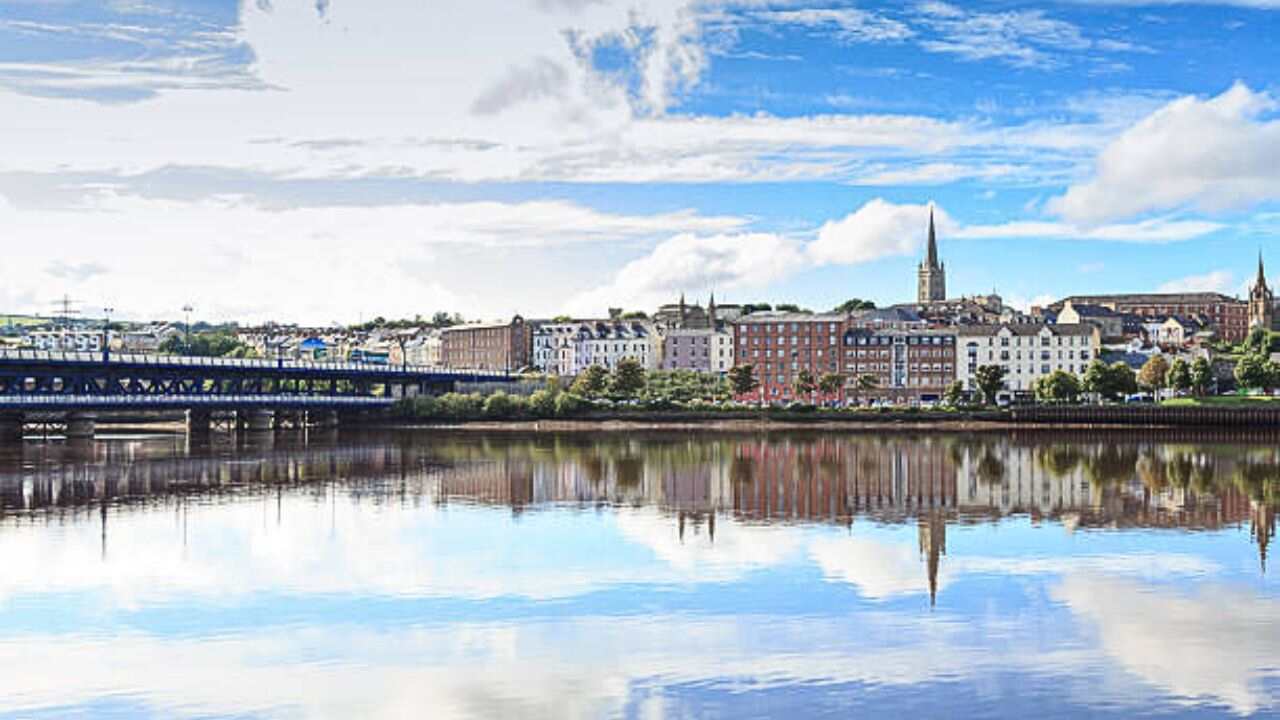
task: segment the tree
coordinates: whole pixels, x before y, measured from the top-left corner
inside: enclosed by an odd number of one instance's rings
[[[635,399],[643,390],[646,383],[646,375],[645,370],[639,362],[632,358],[622,358],[614,369],[610,384],[610,392],[619,399]]]
[[[765,312],[773,310],[771,303],[747,303],[742,306],[742,311],[743,315],[749,315],[756,312]]]
[[[1081,384],[1079,380],[1074,374],[1060,370],[1056,370],[1050,374],[1040,379],[1036,384],[1036,398],[1045,402],[1074,402],[1081,393]]]
[[[1195,359],[1191,366],[1190,376],[1191,386],[1196,395],[1201,396],[1206,395],[1209,391],[1213,382],[1212,368],[1208,360],[1203,357]]]
[[[1270,380],[1268,369],[1268,361],[1265,356],[1255,353],[1245,354],[1237,363],[1234,372],[1235,379],[1241,388],[1249,389],[1264,388],[1269,384]]]
[[[1167,360],[1161,355],[1157,354],[1148,359],[1139,372],[1136,379],[1139,385],[1158,394],[1167,384],[1167,378],[1170,366]]]
[[[811,311],[794,304],[778,304],[776,307],[777,312],[801,313],[809,314]]]
[[[812,395],[815,391],[817,386],[813,375],[808,369],[800,369],[793,379],[793,389],[798,398],[804,396],[809,396],[812,403]]]
[[[984,404],[995,404],[999,391],[1005,388],[1006,367],[997,365],[983,365],[978,368],[975,375],[975,382],[982,395]]]
[[[759,383],[756,379],[754,365],[736,365],[728,371],[728,379],[733,392],[736,397],[745,397],[759,388]]]
[[[876,306],[875,302],[863,300],[858,298],[853,298],[842,303],[835,308],[832,312],[843,314],[847,314],[855,311],[864,310],[874,310]]]
[[[857,377],[854,383],[854,391],[855,399],[859,399],[863,394],[876,388],[879,384],[878,377],[872,374],[862,374]]]
[[[593,399],[600,397],[606,392],[608,384],[608,375],[603,367],[596,365],[591,365],[578,375],[571,387],[571,392],[581,397]]]
[[[824,398],[828,398],[838,395],[844,384],[845,378],[841,375],[837,373],[825,373],[819,379],[817,385],[820,392]]]
[[[1167,375],[1167,385],[1173,390],[1178,393],[1189,391],[1192,386],[1192,375],[1190,365],[1182,358],[1176,358],[1170,365]]]
[[[964,401],[964,387],[963,382],[957,380],[948,385],[944,393],[944,403],[951,407],[957,407]]]
[[[1095,360],[1087,367],[1083,380],[1083,387],[1086,392],[1094,393],[1103,399],[1116,399],[1137,390],[1136,376],[1131,368],[1123,362],[1118,362],[1108,365],[1100,360]]]

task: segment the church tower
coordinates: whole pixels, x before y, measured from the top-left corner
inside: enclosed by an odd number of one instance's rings
[[[1267,330],[1272,329],[1274,317],[1274,298],[1272,290],[1267,286],[1261,251],[1259,255],[1257,277],[1253,286],[1250,291],[1249,304],[1249,328],[1260,327]]]
[[[945,265],[939,262],[938,257],[936,234],[933,211],[931,207],[929,223],[927,251],[926,259],[918,267],[918,302],[922,304],[946,300],[945,271]]]

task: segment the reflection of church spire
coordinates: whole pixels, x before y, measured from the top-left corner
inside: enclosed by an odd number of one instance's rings
[[[1270,541],[1276,535],[1275,516],[1274,509],[1261,502],[1254,502],[1251,508],[1251,539],[1258,544],[1258,548],[1261,572],[1265,576],[1268,549]]]
[[[685,517],[685,512],[682,510],[678,512],[678,533],[680,542],[683,543],[684,539],[686,522]]]
[[[708,522],[708,530],[710,543],[714,545],[716,514],[713,510],[709,515]]]
[[[941,512],[933,512],[928,515],[920,517],[918,523],[920,554],[927,556],[927,568],[931,608],[936,604],[937,583],[941,557],[946,554],[946,522]]]

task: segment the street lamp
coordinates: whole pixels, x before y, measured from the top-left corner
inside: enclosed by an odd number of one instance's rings
[[[190,304],[186,304],[182,308],[185,320],[184,347],[185,353],[188,357],[191,353],[190,338],[190,314],[193,310],[193,308]]]
[[[109,345],[110,341],[109,337],[110,327],[110,315],[114,312],[114,308],[108,307],[104,307],[103,343],[102,347],[103,353],[103,363],[109,362]]]

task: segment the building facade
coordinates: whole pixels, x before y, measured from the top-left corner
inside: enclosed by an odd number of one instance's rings
[[[731,329],[722,326],[717,329],[677,329],[668,331],[665,336],[660,367],[664,370],[676,370],[681,369],[702,372],[726,373],[734,364],[734,337]]]
[[[977,391],[976,379],[978,368],[987,365],[996,365],[1006,369],[1004,398],[1031,391],[1037,380],[1059,370],[1081,376],[1089,363],[1099,355],[1101,348],[1101,336],[1098,328],[1088,324],[1060,324],[1055,325],[1033,324],[1015,324],[957,328],[959,352],[958,376],[967,390]]]
[[[843,335],[843,373],[846,378],[845,403],[887,402],[898,405],[914,405],[940,401],[946,389],[956,378],[956,334],[954,330],[887,330],[877,331],[860,328],[850,328]]]
[[[530,365],[532,345],[531,326],[517,315],[511,322],[499,324],[471,324],[454,326],[441,331],[441,359],[446,368],[516,371]]]
[[[733,352],[735,364],[752,366],[764,400],[771,403],[810,399],[797,397],[794,384],[801,371],[808,371],[816,379],[825,374],[840,372],[841,339],[845,328],[845,316],[832,314],[818,315],[795,313],[760,312],[744,316],[733,324],[734,348]]]
[[[1204,292],[1187,293],[1157,293],[1071,296],[1050,306],[1050,310],[1059,311],[1067,303],[1105,306],[1116,312],[1144,316],[1201,316],[1206,317],[1219,338],[1232,342],[1239,342],[1247,336],[1249,328],[1249,303],[1220,293]]]
[[[917,287],[917,299],[920,304],[942,301],[946,300],[945,265],[939,261],[933,213],[931,209],[929,224],[926,257],[918,268]]]

